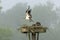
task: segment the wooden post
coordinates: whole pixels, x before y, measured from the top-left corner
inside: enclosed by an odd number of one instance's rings
[[[32,40],[36,40],[36,33],[32,33]]]
[[[39,40],[39,33],[37,33],[37,40]]]
[[[29,40],[30,40],[30,33],[28,33],[28,36]]]

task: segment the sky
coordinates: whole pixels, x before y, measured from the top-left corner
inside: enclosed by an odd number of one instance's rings
[[[2,10],[5,11],[11,8],[18,3],[28,3],[28,6],[29,4],[32,8],[34,5],[39,5],[39,3],[43,4],[47,4],[46,3],[47,0],[0,0],[3,2],[1,3],[3,8]],[[48,0],[52,3],[54,3],[58,8],[60,5],[60,0]]]

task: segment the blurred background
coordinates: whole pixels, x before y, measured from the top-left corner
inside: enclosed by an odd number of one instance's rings
[[[27,6],[27,5],[31,5],[30,6],[32,10],[31,15],[32,13],[33,18],[32,18],[35,22],[38,21],[44,26],[48,27],[50,29],[46,31],[48,32],[44,33],[40,33],[39,37],[40,35],[39,39],[40,37],[40,40],[60,40],[60,0],[0,0],[0,40],[28,40],[28,37],[24,34],[23,34],[16,29],[19,27],[21,27],[22,24],[26,24],[26,22],[24,18],[25,18],[25,13]]]

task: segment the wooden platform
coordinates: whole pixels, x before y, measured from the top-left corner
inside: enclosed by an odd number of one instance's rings
[[[29,32],[36,33],[40,32],[38,33],[42,33],[46,32],[47,27],[37,26],[25,26],[20,28],[22,33],[28,33]]]

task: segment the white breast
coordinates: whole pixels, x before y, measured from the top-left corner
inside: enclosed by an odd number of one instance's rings
[[[28,16],[27,18],[26,16],[26,20],[29,20]]]
[[[26,12],[26,20],[27,20],[31,19],[28,17],[30,17]]]

